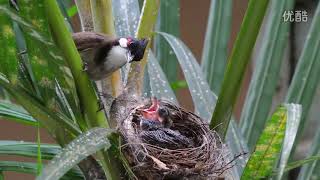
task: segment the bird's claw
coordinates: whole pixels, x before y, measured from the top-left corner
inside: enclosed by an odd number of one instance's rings
[[[19,8],[17,3],[16,0],[9,0],[9,3],[11,6],[12,7],[17,11],[19,11]]]
[[[102,101],[103,100],[98,100],[97,104],[98,102],[98,108],[97,112],[101,112],[99,111],[104,110],[104,105]]]
[[[88,70],[88,64],[87,63],[83,63],[82,71],[85,72]]]

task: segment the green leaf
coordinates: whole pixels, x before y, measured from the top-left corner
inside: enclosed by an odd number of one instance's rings
[[[248,148],[244,138],[243,137],[239,128],[238,125],[234,119],[233,118],[229,124],[229,125],[226,136],[226,142],[231,151],[233,156],[240,155],[238,154],[243,154],[243,155],[236,159],[235,162],[236,165],[231,169],[231,171],[233,175],[233,179],[240,179],[241,175],[246,164],[248,159],[248,155],[245,154],[249,154]]]
[[[97,97],[93,86],[86,73],[83,73],[82,68],[82,62],[79,54],[71,37],[71,35],[68,31],[65,25],[63,17],[55,0],[47,0],[46,3],[46,9],[49,22],[52,26],[51,25],[51,29],[56,38],[56,42],[63,53],[71,71],[74,78],[76,87],[82,108],[84,112],[86,119],[88,127],[94,127],[98,126],[103,127],[108,127],[107,121],[103,111],[97,112],[99,108],[97,102]]]
[[[37,126],[37,120],[36,120],[31,116],[30,116],[28,112],[24,110],[21,106],[16,105],[10,102],[2,100],[0,100],[0,116],[2,119],[15,121],[16,122],[21,123],[26,125]]]
[[[279,173],[277,175],[277,180],[281,180],[282,177],[286,166],[290,156],[293,146],[297,133],[299,125],[301,118],[302,110],[301,105],[295,104],[285,104],[285,106],[287,110],[287,121],[285,135],[283,142],[280,158],[280,160],[278,164],[279,169]]]
[[[264,130],[258,140],[255,150],[252,155],[251,155],[242,175],[241,179],[255,179],[268,178],[271,174],[275,164],[277,161],[279,154],[281,150],[282,143],[285,136],[285,132],[287,119],[287,110],[284,106],[280,106],[268,121]]]
[[[179,37],[180,31],[180,1],[160,1],[160,7],[159,14],[156,26],[156,31],[165,32],[174,36]],[[161,36],[157,36],[154,41],[155,51],[156,57],[159,61],[163,71],[167,77],[170,83],[171,83],[177,80],[178,72],[178,64],[176,60],[176,56],[175,56],[167,42]]]
[[[37,169],[37,164],[28,162],[7,161],[6,161],[0,161],[0,172],[3,171],[10,171],[23,173],[32,174],[36,175]],[[66,175],[60,179],[64,180],[83,180],[84,178],[81,173],[78,169],[73,169],[69,172]]]
[[[4,140],[0,141],[0,155],[11,155],[22,156],[26,157],[37,158],[38,154],[38,144],[36,143],[31,142],[15,141],[2,141]],[[44,159],[51,159],[57,154],[61,151],[61,150],[60,146],[56,145],[48,144],[44,144],[42,143],[40,147],[41,151],[41,158]]]
[[[147,68],[150,79],[151,95],[162,99],[166,99],[172,102],[176,103],[178,102],[173,91],[172,90],[167,79],[158,62],[151,51],[149,52],[148,61],[148,68]]]
[[[130,36],[134,37],[136,33],[139,21],[140,14],[139,3],[135,0],[129,0],[131,1],[125,0],[113,0],[112,3],[112,7],[114,19],[114,24],[116,33],[118,37],[121,37]],[[123,82],[126,82],[128,73],[130,67],[129,66],[125,66],[121,69],[123,74],[122,79],[123,77]]]
[[[141,16],[137,32],[136,33],[136,37],[139,38],[147,38],[151,40],[151,38],[153,30],[157,17],[160,1],[158,0],[145,0],[144,5],[142,9]],[[131,63],[131,64],[128,76],[128,81],[127,85],[130,89],[130,91],[137,93],[141,95],[143,91],[143,80],[145,67],[147,64],[147,56],[150,45],[150,42],[149,42],[144,54],[144,58],[140,61],[139,62]]]
[[[50,161],[48,165],[45,166],[41,174],[35,179],[40,180],[49,180],[58,179],[61,177],[73,167],[77,165],[80,161],[84,159],[88,156],[103,148],[107,149],[111,147],[108,137],[112,134],[113,131],[103,128],[94,128],[81,135],[75,139],[62,150],[62,152],[57,155]]]
[[[223,0],[225,1],[217,0],[212,0],[210,7],[209,16],[203,49],[202,55],[201,66],[204,73],[212,91],[219,94],[224,74],[227,61],[228,42],[230,37],[231,28],[232,6],[232,0]]]
[[[26,50],[27,55],[23,54],[21,55],[23,68],[22,72],[26,75],[21,79],[28,80],[28,83],[23,84],[24,88],[31,92],[45,103],[45,105],[54,111],[60,111],[57,101],[57,96],[55,93],[55,81],[58,81],[59,84],[74,113],[79,121],[81,121],[81,116],[79,106],[77,102],[77,98],[73,80],[69,73],[69,70],[66,66],[64,59],[61,55],[61,53],[57,48],[52,41],[51,35],[48,28],[48,23],[45,16],[43,15],[43,11],[42,3],[34,9],[29,7],[22,1],[21,8],[21,16],[14,12],[3,6],[0,6],[0,11],[8,15],[10,18],[16,22],[15,30],[19,47],[19,50]],[[37,13],[37,8],[40,9]],[[21,27],[22,31],[20,30],[19,26]],[[25,42],[23,35],[26,39]],[[45,17],[45,20],[41,19]],[[31,84],[31,86],[27,84]]]
[[[188,88],[188,85],[186,81],[184,80],[179,80],[171,83],[171,87],[173,90],[177,90],[181,89]]]
[[[25,40],[27,48],[27,52],[31,68],[32,75],[34,78],[34,86],[36,91],[37,97],[44,101],[46,106],[52,109],[56,109],[57,103],[55,97],[54,78],[62,74],[57,73],[59,68],[53,61],[50,61],[47,55],[48,52],[45,50],[43,45],[39,41],[35,41],[33,37],[29,33],[24,33]],[[46,37],[50,40],[51,35],[50,32],[46,15],[45,16],[44,1],[40,0],[37,0],[32,3],[25,1],[19,2],[19,14],[23,19],[27,19],[34,27]]]
[[[318,172],[320,165],[320,158],[311,161],[310,164],[306,164],[302,167],[298,177],[298,180],[302,180],[309,179],[314,175],[318,178],[320,177]],[[320,154],[320,131],[318,130],[317,134],[313,139],[311,147],[307,157],[309,157],[306,159],[313,159],[315,156]]]
[[[265,29],[266,29],[263,33],[262,46],[257,57],[256,64],[248,92],[247,93],[245,104],[241,115],[240,124],[242,132],[248,143],[250,149],[252,150],[255,145],[257,140],[261,133],[268,117],[272,102],[272,99],[278,82],[280,69],[282,62],[285,49],[288,44],[288,40],[290,24],[289,22],[284,22],[282,17],[283,11],[293,8],[293,0],[283,0],[285,1],[272,0],[270,6],[269,12]]]
[[[112,3],[115,28],[117,36],[121,37],[128,36],[134,36],[137,30],[139,19],[140,14],[139,5],[137,1],[135,0],[130,1],[126,0],[113,0]]]
[[[41,171],[43,166],[42,163],[41,147],[41,143],[40,130],[40,124],[38,121],[37,126],[37,175],[39,175]]]
[[[52,136],[56,136],[56,133],[63,128],[76,135],[80,134],[81,131],[79,129],[75,124],[73,124],[71,120],[65,117],[59,113],[53,113],[52,111],[45,107],[40,103],[35,98],[31,96],[23,89],[19,87],[14,87],[10,84],[4,79],[0,75],[0,85],[5,88],[10,95],[21,105],[35,118],[40,121],[41,125],[45,127],[49,131]],[[59,122],[60,126],[58,124]]]
[[[228,65],[224,77],[221,89],[216,107],[213,114],[212,119],[210,123],[210,128],[216,127],[216,131],[224,137],[227,131],[228,126],[238,94],[239,94],[246,68],[250,60],[250,56],[252,52],[264,15],[268,5],[269,0],[261,0],[257,1],[251,0],[249,3],[245,16],[235,43],[230,57],[228,61]]]
[[[67,9],[67,13],[69,17],[72,17],[76,15],[78,11],[77,8],[77,6],[76,5],[72,5],[71,7]]]
[[[175,53],[180,64],[182,70],[184,74],[186,80],[188,84],[189,90],[191,94],[195,108],[195,112],[201,116],[204,119],[208,121],[211,117],[216,101],[216,97],[211,91],[206,81],[202,75],[201,69],[200,69],[199,65],[189,49],[185,45],[182,41],[171,35],[163,32],[159,32],[158,34],[164,37],[171,47]]]
[[[303,131],[307,120],[306,118],[315,95],[316,89],[319,83],[320,77],[319,79],[320,69],[320,50],[319,52],[320,46],[320,32],[318,28],[320,27],[320,4],[318,4],[310,29],[308,33],[306,41],[302,52],[300,57],[292,80],[290,85],[286,99],[286,102],[291,103],[296,103],[302,105],[302,120],[300,121],[297,140],[299,140],[300,135]]]
[[[1,61],[0,72],[4,74],[9,80],[12,84],[16,84],[19,82],[18,73],[19,66],[18,63],[17,54],[18,56],[17,51],[16,47],[17,47],[14,30],[13,28],[11,19],[7,16],[4,12],[0,11],[0,25],[1,23],[0,30],[0,46],[1,44],[0,53],[0,57]],[[8,5],[8,2],[4,2],[0,4],[1,5],[5,4]]]

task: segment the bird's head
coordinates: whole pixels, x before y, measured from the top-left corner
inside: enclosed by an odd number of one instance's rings
[[[136,61],[140,61],[143,58],[146,47],[149,41],[147,40],[149,39],[141,39],[139,40],[134,38],[128,37],[126,38],[120,38],[119,41],[119,45],[124,48],[127,48],[128,50],[128,62]]]

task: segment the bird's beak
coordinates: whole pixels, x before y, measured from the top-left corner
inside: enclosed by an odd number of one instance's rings
[[[132,43],[135,43],[135,48],[128,51],[127,56],[128,63],[131,63],[133,61],[140,61],[143,57],[144,53],[149,41],[148,39],[144,38],[145,39],[137,40],[134,42]]]
[[[140,40],[142,48],[143,48],[143,52],[144,52],[146,48],[149,41],[147,38],[144,38]]]

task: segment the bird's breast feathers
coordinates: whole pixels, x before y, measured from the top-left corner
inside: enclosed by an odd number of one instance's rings
[[[108,52],[108,58],[107,56],[108,61],[113,61],[108,63],[111,63],[120,64],[124,63],[123,64],[127,63],[127,56],[128,50],[125,48],[118,46],[113,46],[110,50],[109,54]]]

